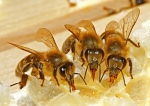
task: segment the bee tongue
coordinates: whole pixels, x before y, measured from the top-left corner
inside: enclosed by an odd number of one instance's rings
[[[74,80],[70,82],[70,86],[72,87],[72,91],[76,90],[76,88],[74,84]]]
[[[91,72],[92,75],[91,75],[94,82],[95,76],[96,69],[94,67],[93,69],[92,67]]]
[[[111,76],[109,81],[110,83],[110,87],[114,82],[114,78],[115,80],[114,76]]]

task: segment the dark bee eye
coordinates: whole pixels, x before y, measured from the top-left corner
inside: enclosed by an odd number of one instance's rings
[[[60,75],[64,77],[65,77],[66,67],[66,65],[64,65],[60,67]]]

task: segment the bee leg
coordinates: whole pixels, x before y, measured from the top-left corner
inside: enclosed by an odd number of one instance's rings
[[[26,74],[22,74],[21,79],[21,81],[13,84],[9,86],[15,86],[13,85],[19,84],[20,85],[20,89],[21,89],[25,86],[26,86],[27,81],[28,79],[28,75]]]
[[[134,45],[136,47],[140,47],[140,43],[138,41],[138,44],[134,43],[131,39],[128,38],[126,42],[127,45],[127,41],[128,41]]]
[[[21,76],[21,81],[17,83],[15,83],[9,86],[15,86],[13,85],[19,84],[20,85],[20,89],[22,89],[26,84],[28,79],[28,75],[25,74],[25,72],[26,72],[30,69],[32,65],[30,63],[28,64],[24,67],[22,71],[23,73]]]
[[[11,84],[10,87],[21,83],[19,82],[13,84]]]
[[[101,79],[101,67],[99,63],[99,83]]]
[[[56,76],[57,70],[57,68],[54,68],[53,75],[56,81],[58,86],[60,86],[60,85]]]
[[[69,86],[69,91],[71,94],[71,86]]]
[[[21,78],[21,79],[20,83],[19,81],[20,87],[21,90],[25,85],[26,87],[26,85],[28,79],[28,75],[27,74],[23,74]]]
[[[44,75],[43,70],[42,72],[43,65],[44,64],[40,63],[38,68],[40,77],[41,80],[42,78],[42,82],[41,86],[43,86],[45,78]]]
[[[122,71],[122,70],[119,69],[121,73],[123,78],[124,84],[126,86],[124,75]]]
[[[85,79],[86,78],[86,74],[89,66],[89,64],[88,64],[85,71],[84,78]]]
[[[28,79],[28,75],[26,74],[22,74],[21,79],[21,81],[13,84],[9,86],[15,86],[13,85],[19,84],[20,85],[20,89],[21,89],[25,86],[26,86],[27,81]]]
[[[129,71],[131,78],[132,79],[133,79],[132,72],[132,62],[130,58],[127,58],[127,59],[129,63],[130,69],[130,73]]]
[[[81,58],[82,62],[83,62],[81,66],[83,67],[83,66],[85,62],[84,58],[82,56]]]
[[[82,62],[83,62],[81,66],[82,66],[82,68],[85,63],[85,61],[83,57],[83,50],[82,50],[80,55]]]
[[[101,82],[102,79],[104,75],[108,70],[108,67],[103,73],[102,77],[101,77],[99,82]]]
[[[33,67],[32,70],[31,75],[37,77],[35,78],[40,79],[40,76],[38,76],[39,74],[39,70],[35,67]]]
[[[73,74],[78,74],[84,82],[85,84],[86,85],[87,85],[86,81],[84,79],[81,75],[80,73],[75,73]]]

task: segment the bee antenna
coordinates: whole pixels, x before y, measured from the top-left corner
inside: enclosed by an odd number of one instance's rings
[[[73,74],[78,74],[84,82],[85,84],[86,86],[87,84],[85,80],[81,75],[80,73],[75,73]]]
[[[10,87],[21,83],[22,82],[16,82],[18,83],[11,84]]]
[[[121,72],[123,71],[118,68],[119,69],[121,73],[123,78],[124,84],[126,87],[126,84],[123,72]]]
[[[104,75],[108,70],[110,68],[107,68],[103,73],[99,81],[100,83]]]
[[[71,94],[71,86],[69,86],[69,90]]]

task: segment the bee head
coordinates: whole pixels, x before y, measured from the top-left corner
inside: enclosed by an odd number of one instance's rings
[[[118,55],[111,55],[108,57],[107,64],[109,68],[108,68],[110,72],[109,73],[110,80],[109,81],[111,86],[113,84],[114,82],[114,81],[117,77],[120,72],[121,72],[123,76],[122,68],[123,70],[126,65],[126,59]]]
[[[68,62],[68,61],[64,63],[60,68],[60,75],[65,78],[65,79],[69,85],[70,93],[71,91],[71,87],[73,91],[76,89],[74,83],[74,77],[75,67],[73,63],[72,62]]]
[[[89,65],[92,78],[94,81],[95,75],[96,70],[97,72],[98,67],[101,63],[104,56],[104,53],[102,49],[87,49],[85,52],[85,57]]]

